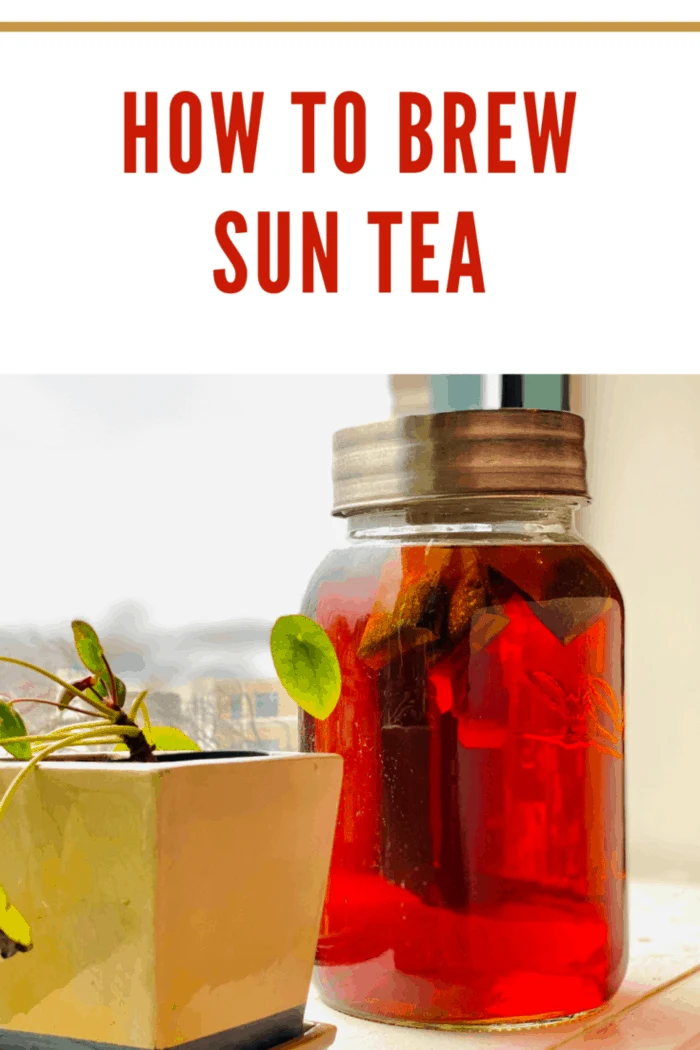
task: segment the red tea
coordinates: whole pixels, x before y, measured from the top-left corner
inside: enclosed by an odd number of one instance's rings
[[[335,712],[323,723],[304,715],[302,737],[305,749],[341,753],[345,763],[344,782],[317,959],[317,979],[328,1003],[364,1016],[420,1024],[459,1025],[556,1018],[591,1010],[603,1004],[618,987],[624,971],[624,907],[622,605],[618,589],[604,566],[585,545],[554,544],[374,547],[343,556],[310,594],[306,609],[331,635],[343,670],[343,693]]]

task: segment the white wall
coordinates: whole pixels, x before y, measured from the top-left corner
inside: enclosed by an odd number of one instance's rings
[[[627,611],[627,749],[630,868],[635,873],[700,878],[700,376],[576,376],[573,408],[586,416],[590,485],[595,504],[583,516],[583,532],[609,563],[622,589]]]
[[[278,614],[296,611],[310,574],[345,527],[331,516],[331,437],[336,428],[385,418],[391,413],[388,376],[103,376],[3,377],[0,381],[0,459],[3,499],[0,526],[0,625],[65,623],[77,616],[100,621],[114,603],[131,598],[141,602],[156,623],[164,627],[242,618],[272,621]]]

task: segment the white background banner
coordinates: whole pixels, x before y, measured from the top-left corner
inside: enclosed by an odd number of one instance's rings
[[[395,372],[519,372],[526,353],[529,372],[694,371],[698,343],[697,301],[700,198],[697,187],[700,32],[414,32],[0,33],[0,38],[0,132],[3,190],[0,205],[0,341],[4,371]],[[254,171],[243,173],[238,149],[231,174],[221,172],[210,93],[221,92],[228,113],[232,92],[242,92],[247,114],[253,91],[264,93]],[[566,172],[555,172],[550,148],[544,173],[534,172],[523,94],[534,91],[539,112],[546,91],[555,92],[560,120],[566,91],[577,93]],[[302,213],[311,211],[324,235],[327,211],[338,215],[338,291],[326,292],[317,267],[314,293],[302,292]],[[399,171],[399,92],[421,92],[431,102],[433,159],[426,171]],[[366,105],[366,163],[356,174],[341,173],[333,162],[333,100],[346,91],[359,92]],[[194,92],[202,105],[202,159],[195,172],[179,174],[169,161],[169,105],[177,92]],[[290,214],[290,279],[285,290],[272,295],[258,286],[258,214]],[[472,141],[477,172],[445,173],[443,153],[444,92],[465,92],[477,107]],[[158,92],[158,172],[145,173],[142,142],[135,175],[124,171],[124,92],[136,92],[139,122],[145,117],[145,92]],[[124,5],[92,5],[60,4],[64,18],[222,18],[222,5]],[[485,290],[479,294],[464,277],[456,294],[446,289],[458,213],[473,213]],[[249,272],[245,288],[226,295],[215,286],[214,270],[231,266],[214,236],[217,217],[231,210],[244,216],[249,231],[233,236]],[[516,101],[501,108],[501,121],[513,130],[500,144],[501,157],[515,162],[515,173],[488,171],[488,95],[512,91]],[[392,293],[378,292],[378,234],[367,218],[372,211],[401,212],[403,223],[392,228]],[[302,172],[301,112],[291,93],[325,91],[327,104],[316,108],[315,173]],[[437,281],[437,293],[411,290],[411,212],[437,213],[439,222],[424,226],[426,281]],[[58,18],[57,4],[3,4],[2,18]],[[279,5],[226,6],[226,17],[291,18]],[[688,17],[688,5],[666,5],[663,14],[638,4],[634,17]],[[541,4],[528,17],[561,17],[560,6]],[[301,5],[298,18],[324,17],[317,5]],[[460,17],[485,17],[484,6],[460,7]],[[430,17],[455,17],[453,4],[430,11]],[[514,17],[514,5],[500,5],[498,17]],[[631,17],[626,4],[604,17]],[[422,17],[414,4],[401,17]],[[390,17],[375,4],[372,17]]]

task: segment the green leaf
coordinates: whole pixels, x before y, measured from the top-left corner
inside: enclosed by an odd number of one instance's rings
[[[102,700],[108,700],[111,696],[111,681],[110,681],[109,673],[104,677],[96,680],[91,690]],[[115,676],[114,681],[116,692],[116,698],[119,708],[123,707],[127,693],[126,687],[123,681]]]
[[[120,679],[115,677],[116,692],[117,694],[116,699],[119,707],[123,708],[126,699],[127,691],[124,682]]]
[[[0,929],[10,940],[15,942],[22,949],[27,950],[32,947],[32,938],[30,926],[21,914],[18,909],[9,903],[5,890],[0,886]]]
[[[83,621],[73,621],[72,625],[76,650],[84,666],[91,671],[94,677],[93,683],[84,687],[89,688],[101,699],[107,699],[111,694],[111,682],[110,669],[101,643],[97,634],[91,626]],[[126,686],[120,679],[115,677],[116,701],[119,707],[123,707],[126,697]],[[76,683],[78,688],[83,688],[82,683]],[[63,704],[64,694],[59,701]]]
[[[292,699],[304,710],[317,719],[324,720],[331,714],[338,702],[341,690],[341,671],[333,645],[324,630],[312,620],[301,615],[279,617],[272,629],[270,645],[273,661],[280,681]]]
[[[66,689],[63,689],[60,693],[58,702],[60,708],[67,708],[70,704],[74,697],[73,693]]]
[[[87,689],[93,693],[101,700],[108,700],[111,690],[111,684],[109,674],[105,676],[107,677],[95,679],[93,684]],[[118,705],[122,707],[126,698],[126,687],[123,681],[115,676],[114,680],[116,688]]]
[[[103,679],[109,680],[108,670],[102,646],[96,633],[90,625],[82,621],[77,620],[72,623],[75,645],[78,655],[84,666],[96,676]]]
[[[199,745],[178,728],[165,726],[153,726],[149,727],[144,727],[143,731],[147,741],[158,751],[201,751]],[[115,746],[115,750],[120,751],[128,750],[126,744],[121,743]]]
[[[22,718],[11,705],[4,701],[0,701],[0,743],[13,757],[23,760],[31,759],[31,748],[29,743],[21,741],[10,744],[3,744],[3,738],[26,736],[27,732],[26,727]]]
[[[111,685],[108,674],[103,678],[95,678],[92,685],[88,687],[87,692],[92,693],[94,697],[102,701],[106,701],[110,694]],[[119,680],[115,679],[115,683]]]
[[[153,726],[145,731],[148,742],[152,744],[158,751],[201,751],[200,747],[189,737],[178,728],[165,726]]]

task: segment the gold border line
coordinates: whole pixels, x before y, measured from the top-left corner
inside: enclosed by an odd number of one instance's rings
[[[700,33],[700,22],[662,21],[541,21],[444,22],[356,21],[242,21],[238,22],[196,21],[73,21],[10,21],[0,23],[0,32],[11,33],[273,33],[537,33]]]

